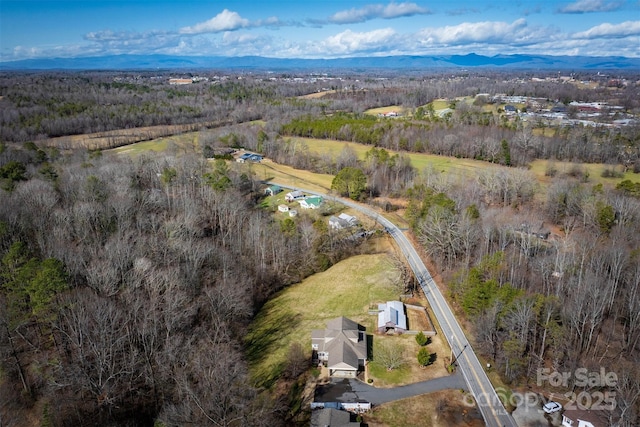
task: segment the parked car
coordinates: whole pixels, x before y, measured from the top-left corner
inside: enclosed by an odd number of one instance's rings
[[[543,406],[543,411],[548,414],[551,414],[559,411],[562,410],[562,406],[559,402],[550,401]]]

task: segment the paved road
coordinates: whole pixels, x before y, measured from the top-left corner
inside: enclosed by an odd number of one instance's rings
[[[389,402],[442,390],[453,389],[457,390],[466,389],[465,380],[460,374],[456,374],[448,376],[402,386],[391,388],[376,388],[356,379],[332,379],[329,384],[318,386],[314,400],[317,402],[353,402],[364,401],[369,402],[373,405],[378,405]]]
[[[385,228],[394,239],[406,257],[437,319],[446,338],[456,357],[456,365],[466,381],[469,390],[473,395],[487,427],[517,427],[515,421],[503,406],[468,340],[435,282],[410,241],[394,224],[375,211],[351,200],[336,197],[301,188],[295,188],[306,193],[320,196],[337,201],[358,211],[374,219]]]

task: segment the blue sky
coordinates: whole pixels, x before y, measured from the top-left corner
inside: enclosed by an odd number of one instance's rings
[[[640,57],[640,0],[472,0],[436,1],[302,0],[109,0],[0,0],[0,61],[7,61],[32,58],[92,56],[115,54],[153,54],[243,56],[250,55],[285,58],[325,58],[361,56],[461,54],[474,53],[491,56],[499,54],[533,54]]]

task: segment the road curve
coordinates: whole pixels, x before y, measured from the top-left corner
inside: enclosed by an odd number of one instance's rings
[[[514,420],[504,407],[472,347],[435,282],[412,244],[402,231],[393,223],[372,209],[350,200],[300,188],[294,188],[306,193],[324,197],[330,200],[335,200],[360,212],[370,217],[383,226],[394,239],[405,256],[413,271],[453,352],[456,359],[456,364],[463,376],[485,421],[486,426],[493,427],[518,427]],[[275,183],[269,183],[288,188],[288,186]]]

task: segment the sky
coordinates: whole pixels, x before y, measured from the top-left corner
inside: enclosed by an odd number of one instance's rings
[[[349,0],[132,0],[0,0],[0,61],[40,58],[61,58],[129,54],[164,54],[186,56],[242,56],[255,55],[276,58],[328,58],[365,56],[477,54],[491,56],[502,54],[525,54],[640,57],[640,0],[493,0],[403,1]]]

